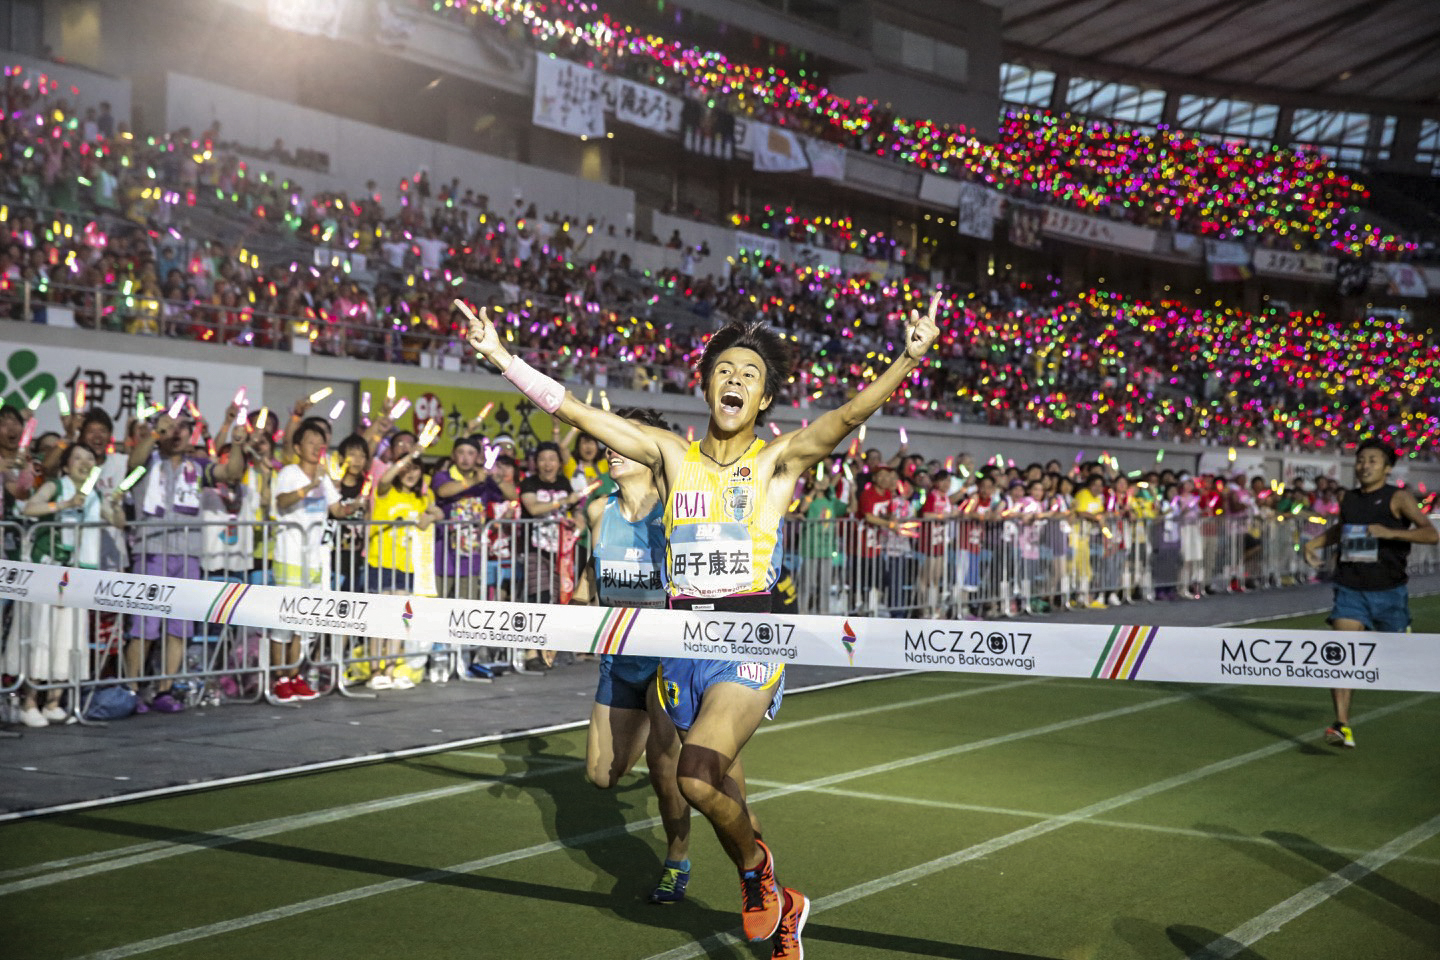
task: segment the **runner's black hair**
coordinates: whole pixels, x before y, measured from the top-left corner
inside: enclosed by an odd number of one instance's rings
[[[764,395],[774,401],[791,376],[792,355],[789,346],[781,336],[760,323],[733,322],[726,325],[712,336],[705,348],[699,364],[702,391],[706,391],[712,373],[721,354],[729,349],[737,347],[748,349],[760,356],[765,366]],[[767,410],[757,412],[756,424],[764,423]]]

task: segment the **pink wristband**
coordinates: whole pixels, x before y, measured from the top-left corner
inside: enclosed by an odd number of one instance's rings
[[[564,399],[566,391],[564,387],[551,378],[535,370],[519,357],[513,357],[503,375],[510,382],[525,396],[546,412],[552,414],[556,412]]]

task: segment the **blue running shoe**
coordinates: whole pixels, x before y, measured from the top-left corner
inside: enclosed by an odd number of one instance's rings
[[[653,904],[666,905],[678,903],[684,899],[690,875],[689,871],[667,864],[663,869],[661,877],[649,897],[649,902]]]

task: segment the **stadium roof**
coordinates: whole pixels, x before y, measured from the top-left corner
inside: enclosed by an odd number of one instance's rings
[[[1079,73],[1162,85],[1184,85],[1201,92],[1357,109],[1440,115],[1440,3],[1435,0],[988,0],[1001,9],[1007,58],[1030,61]]]

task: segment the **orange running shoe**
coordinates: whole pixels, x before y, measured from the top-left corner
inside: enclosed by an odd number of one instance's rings
[[[804,894],[789,888],[783,888],[784,907],[780,924],[773,938],[772,945],[772,960],[803,960],[804,952],[800,934],[808,918],[811,903]]]
[[[754,869],[740,871],[744,935],[752,942],[766,940],[773,936],[780,924],[782,913],[782,901],[781,892],[775,878],[774,859],[766,844],[757,840],[757,844],[764,853],[764,861]]]

